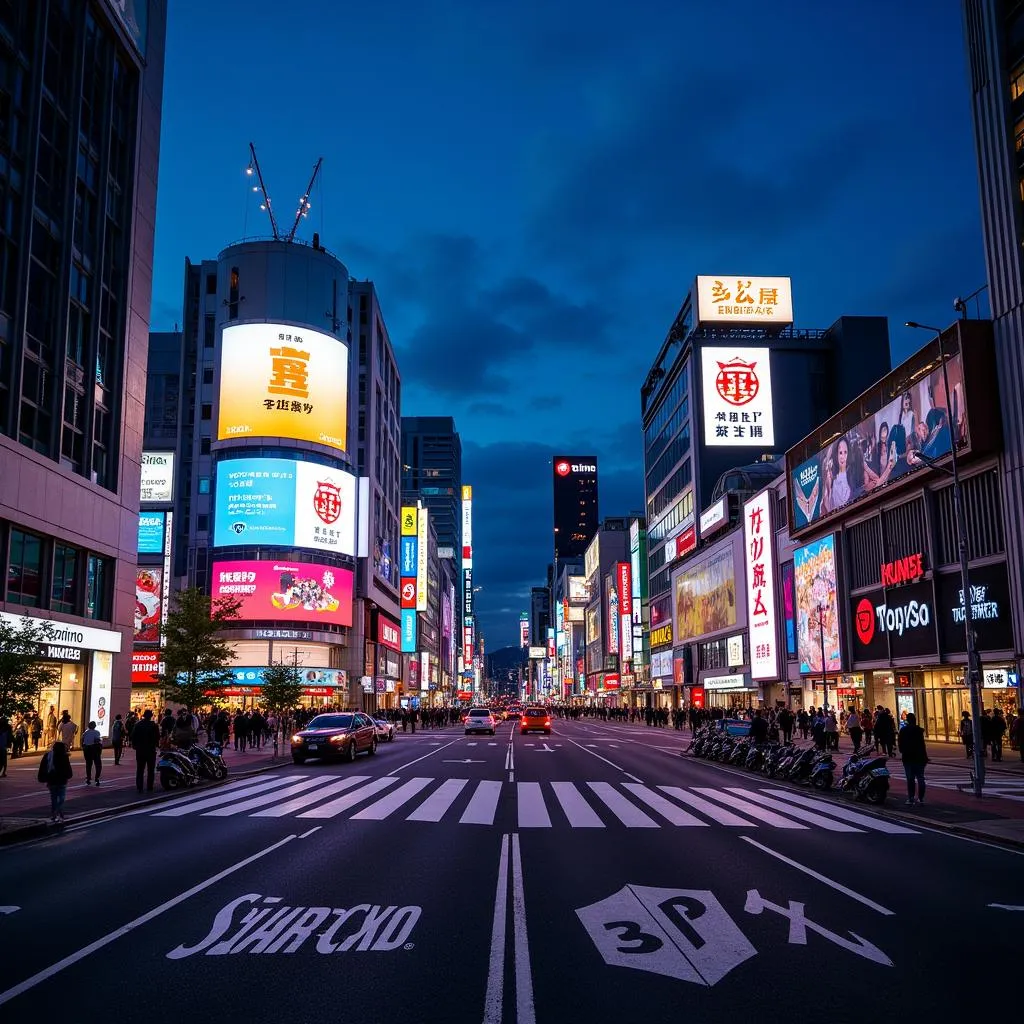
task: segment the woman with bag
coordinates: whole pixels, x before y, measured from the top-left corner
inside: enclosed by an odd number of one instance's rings
[[[64,821],[63,805],[65,801],[67,785],[73,774],[66,746],[62,741],[55,741],[50,751],[41,758],[38,774],[38,781],[47,785],[51,799],[51,821]]]

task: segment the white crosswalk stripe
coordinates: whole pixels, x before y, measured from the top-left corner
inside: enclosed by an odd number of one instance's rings
[[[153,817],[222,817],[342,819],[361,822],[390,820],[484,826],[509,825],[502,808],[510,808],[520,829],[643,829],[720,826],[750,829],[820,830],[832,833],[906,835],[919,834],[915,829],[835,803],[779,788],[649,786],[641,783],[597,781],[506,782],[457,778],[340,775],[288,775],[236,782],[208,794],[189,797],[148,813]]]

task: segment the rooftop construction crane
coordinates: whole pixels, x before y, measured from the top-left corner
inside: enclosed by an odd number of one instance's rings
[[[268,195],[254,145],[251,141],[249,145],[251,157],[248,173],[255,173],[258,181],[262,197],[261,209],[268,213],[274,241],[282,240],[282,236],[272,209],[271,199]],[[322,157],[317,160],[305,192],[300,199],[295,218],[290,230],[284,240],[289,243],[293,241],[299,224],[302,218],[308,215],[308,211],[311,207],[310,196],[320,171],[323,159]]]

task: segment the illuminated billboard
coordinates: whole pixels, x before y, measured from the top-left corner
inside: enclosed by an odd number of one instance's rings
[[[353,573],[348,570],[318,563],[249,560],[245,561],[217,561],[212,564],[212,598],[231,597],[241,599],[239,614],[239,619],[320,622],[343,626],[352,626]]]
[[[696,281],[697,319],[699,325],[753,325],[763,327],[783,327],[793,323],[791,279],[787,277],[727,277],[699,276]]]
[[[747,612],[751,672],[752,680],[774,680],[779,676],[779,661],[777,645],[777,622],[775,596],[775,565],[771,506],[774,499],[774,492],[765,489],[743,506],[744,528],[744,554],[746,566]],[[730,656],[730,665],[742,664],[742,653],[734,662]]]
[[[680,570],[673,576],[674,614],[674,639],[678,643],[736,625],[737,620],[737,602],[733,547],[727,546],[703,561]]]
[[[811,674],[841,671],[842,664],[840,641],[839,608],[837,597],[837,579],[835,537],[831,534],[795,550],[793,562],[794,568],[797,651],[801,674]]]
[[[149,554],[162,555],[164,551],[164,540],[166,521],[166,512],[141,512],[139,518],[137,550],[139,554]]]
[[[140,501],[146,503],[172,503],[174,495],[174,467],[175,457],[174,452],[144,451],[141,458]]]
[[[138,643],[159,643],[163,608],[163,570],[159,568],[148,568],[138,567],[137,572],[136,597],[133,640]]]
[[[307,548],[349,555],[355,555],[356,479],[351,473],[309,462],[271,458],[254,458],[222,461],[217,464],[214,512],[214,547],[248,544]]]
[[[348,391],[348,346],[338,337],[309,328],[273,323],[232,324],[223,328],[221,342],[217,440],[228,440],[244,437],[286,438],[326,445],[344,451],[347,447]]]
[[[715,347],[701,348],[702,390],[704,441],[707,446],[771,448],[775,444],[772,392],[770,350],[766,347]]]

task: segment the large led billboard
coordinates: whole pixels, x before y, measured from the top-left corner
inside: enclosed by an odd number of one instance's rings
[[[701,353],[704,441],[707,446],[752,447],[771,448],[775,444],[770,353],[767,347],[731,347],[703,347]]]
[[[958,352],[946,362],[951,395],[947,395],[941,365],[932,369],[867,417],[838,436],[823,449],[796,464],[790,464],[790,489],[793,507],[793,529],[799,529],[830,515],[926,464],[917,455],[936,460],[950,453],[953,442],[960,448],[968,441],[968,424],[964,393],[962,360]]]
[[[172,503],[174,498],[174,468],[175,456],[173,452],[157,451],[143,451],[141,459],[140,490],[140,500],[144,503]]]
[[[212,567],[212,598],[233,597],[241,601],[239,619],[321,622],[344,626],[352,626],[353,572],[321,563],[247,560],[243,561],[215,561]]]
[[[166,522],[166,512],[141,512],[139,516],[138,539],[137,550],[139,554],[149,554],[162,555],[164,551],[164,545]]]
[[[222,330],[219,387],[218,440],[252,437],[285,438],[322,444],[343,451],[347,448],[348,390],[348,347],[340,338],[309,328],[273,323],[230,324]]]
[[[674,613],[674,637],[677,644],[703,635],[734,626],[737,621],[737,602],[733,548],[729,545],[696,565],[688,566],[676,573],[673,579]]]
[[[217,464],[214,513],[214,547],[248,544],[306,548],[355,555],[356,479],[351,473],[309,462],[272,458],[250,458],[222,461]]]
[[[842,665],[837,587],[835,537],[831,534],[794,551],[795,606],[798,658],[802,674],[817,674],[841,671]]]
[[[160,630],[163,614],[163,570],[158,567],[138,567],[137,572],[136,597],[133,640],[138,643],[158,643],[160,639]]]

